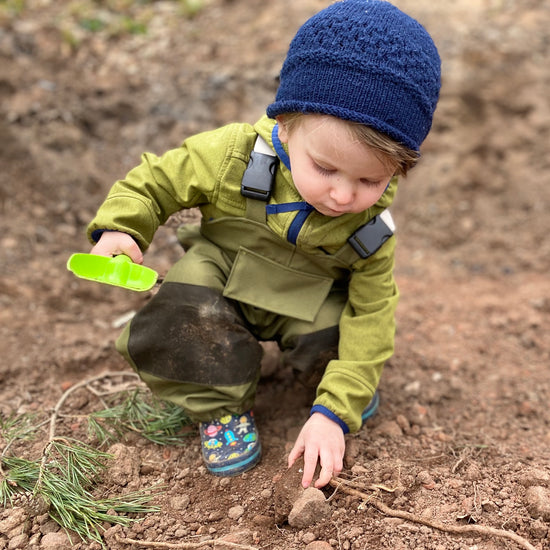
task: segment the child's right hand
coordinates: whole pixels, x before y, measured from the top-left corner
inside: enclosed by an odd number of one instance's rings
[[[130,257],[134,263],[142,264],[143,260],[143,254],[136,242],[131,236],[125,233],[116,231],[104,231],[99,240],[89,253],[104,256],[114,256],[124,254]]]

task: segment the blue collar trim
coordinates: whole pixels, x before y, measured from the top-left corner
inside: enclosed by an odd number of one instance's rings
[[[279,138],[278,133],[278,123],[273,127],[272,134],[272,142],[275,150],[280,159],[288,170],[291,171],[290,159],[288,155],[284,149],[282,143]]]

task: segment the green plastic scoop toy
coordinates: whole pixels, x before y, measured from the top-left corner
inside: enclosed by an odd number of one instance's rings
[[[127,255],[118,255],[113,257],[109,257],[84,253],[76,253],[71,256],[67,263],[67,269],[75,274],[77,277],[137,291],[146,291],[150,289],[155,285],[158,276],[157,272],[150,268],[134,263]]]

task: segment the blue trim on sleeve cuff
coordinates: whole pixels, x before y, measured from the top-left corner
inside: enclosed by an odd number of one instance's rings
[[[325,407],[321,405],[315,405],[311,408],[310,417],[313,413],[318,412],[337,423],[342,429],[344,434],[349,433],[349,428],[345,422],[341,420],[338,416],[331,411]]]
[[[96,243],[99,241],[103,233],[108,230],[101,229],[97,229],[93,231],[91,235],[91,239]]]

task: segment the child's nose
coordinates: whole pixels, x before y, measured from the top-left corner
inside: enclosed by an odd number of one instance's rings
[[[339,179],[336,183],[332,188],[330,194],[331,199],[335,201],[339,205],[347,205],[353,202],[355,195],[355,187],[351,182],[347,182],[343,179]]]

